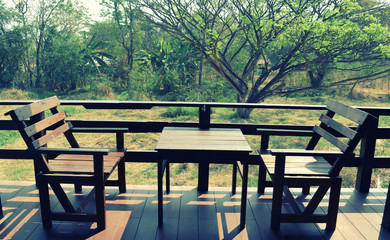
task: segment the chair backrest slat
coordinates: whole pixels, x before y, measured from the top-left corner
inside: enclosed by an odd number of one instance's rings
[[[358,133],[354,130],[348,127],[347,127],[331,118],[325,115],[321,115],[319,119],[322,123],[326,124],[328,127],[336,131],[349,139],[353,139],[356,135]]]
[[[333,100],[332,100],[327,104],[327,109],[336,113],[360,125],[363,124],[366,119],[369,115],[369,113],[367,113],[358,109],[349,106],[338,102]]]
[[[57,97],[53,96],[44,100],[27,105],[17,109],[13,110],[15,114],[19,121],[27,120],[31,117],[50,109],[58,106],[60,103]]]
[[[341,141],[336,137],[331,134],[327,131],[320,127],[316,125],[315,127],[314,125],[313,131],[318,134],[322,137],[329,141],[329,142],[338,148],[342,151],[344,152],[348,149],[348,145]]]
[[[68,122],[64,124],[55,129],[49,133],[48,133],[34,141],[32,143],[35,148],[39,148],[44,145],[48,143],[49,141],[62,134],[66,132],[72,128],[72,124],[69,122]]]
[[[367,132],[377,126],[378,118],[368,113],[333,100],[331,100],[327,106],[328,112],[320,117],[321,125],[313,127],[313,131],[316,133],[311,139],[306,149],[309,150],[313,150],[321,138],[325,139],[330,143],[345,153],[351,153],[354,151],[357,145]],[[331,168],[329,171],[329,176],[338,176],[345,163],[346,159],[350,157],[350,154],[346,154],[334,160]],[[357,126],[346,126],[333,118],[337,115],[341,116],[357,124]],[[334,135],[336,133],[340,134],[348,139],[348,141],[342,141]]]
[[[24,130],[29,137],[30,137],[54,125],[64,121],[66,117],[66,115],[64,111],[62,111],[42,120],[25,128]]]

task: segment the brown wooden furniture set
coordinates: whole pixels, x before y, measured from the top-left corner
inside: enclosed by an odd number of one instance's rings
[[[33,157],[37,183],[40,198],[43,226],[49,228],[54,220],[87,221],[97,222],[99,229],[105,229],[105,186],[119,186],[120,193],[126,191],[125,176],[125,162],[124,133],[128,129],[116,128],[107,128],[91,129],[73,128],[70,122],[65,121],[65,113],[58,110],[59,102],[56,96],[7,112],[16,124]],[[335,229],[340,194],[341,180],[339,173],[345,162],[354,158],[354,150],[358,143],[373,126],[377,126],[378,119],[367,113],[331,100],[327,107],[328,112],[320,117],[321,125],[313,127],[313,137],[305,150],[260,150],[260,168],[266,171],[260,171],[259,182],[264,184],[267,172],[273,181],[273,190],[271,229],[278,230],[281,222],[327,222],[327,229]],[[207,158],[218,158],[223,163],[234,164],[234,177],[237,167],[241,172],[243,178],[241,210],[241,229],[245,224],[245,215],[248,167],[246,160],[251,150],[243,135],[239,129],[210,129],[206,130],[178,128],[165,128],[156,149],[159,155],[158,166],[158,207],[159,225],[162,225],[162,181],[164,171],[167,167],[167,189],[169,193],[169,161],[196,162],[208,166]],[[72,132],[98,132],[115,132],[117,136],[117,149],[88,148],[80,148]],[[74,183],[76,191],[81,191],[81,185],[92,185],[91,197],[95,195],[96,213],[92,214],[83,213],[84,203],[77,209],[71,204],[60,183]],[[309,204],[304,208],[302,204],[296,202],[288,187],[302,187],[304,193],[308,193],[311,186],[319,186]],[[48,184],[51,188],[66,212],[56,213],[51,211]],[[63,149],[47,147],[56,137],[64,134],[71,148]],[[330,188],[329,213],[321,215],[314,212]],[[340,150],[334,151],[319,151],[313,150],[321,138],[325,139]],[[357,123],[355,128],[347,127],[333,119],[335,113]],[[283,191],[285,197],[290,203],[296,214],[282,213]],[[119,180],[107,180],[116,167],[118,171]],[[199,176],[199,181],[207,181],[208,176]],[[212,133],[212,137],[203,135],[201,132]],[[259,186],[260,192],[264,190],[265,186]],[[339,140],[339,135],[348,141]],[[51,112],[45,117],[45,112]],[[235,192],[235,182],[232,190]]]
[[[340,195],[341,181],[339,174],[346,162],[354,158],[354,150],[361,139],[364,138],[369,131],[373,131],[372,126],[377,126],[377,118],[367,113],[340,103],[335,101],[330,101],[327,106],[328,111],[319,118],[321,125],[313,127],[313,136],[309,142],[305,150],[290,149],[281,149],[259,150],[260,156],[260,168],[265,168],[272,180],[273,186],[272,211],[271,214],[271,229],[279,230],[281,222],[310,222],[325,223],[328,230],[335,230]],[[303,193],[308,194],[311,186],[319,186],[307,206],[305,208],[301,202],[296,200],[289,187],[302,187]],[[322,214],[315,211],[325,196],[330,188],[328,210],[328,214]],[[324,139],[337,150],[321,151],[314,150],[320,139]],[[356,123],[356,127],[353,129],[344,125],[334,118],[335,115],[345,118],[352,122]],[[285,198],[290,204],[295,213],[282,213],[283,192]],[[265,171],[260,171],[259,182],[265,183],[266,176]],[[264,191],[264,186],[260,186],[260,192]]]
[[[73,128],[71,122],[65,121],[65,112],[57,110],[60,103],[56,96],[24,106],[6,113],[6,115],[10,115],[16,124],[22,137],[27,145],[33,159],[36,177],[36,181],[39,192],[43,226],[50,229],[53,220],[86,221],[97,222],[98,229],[105,229],[106,223],[105,190],[105,185],[114,185],[119,186],[119,192],[126,192],[125,169],[123,135],[128,129],[77,129]],[[73,135],[74,131],[85,132],[93,131],[110,132],[115,132],[117,135],[117,149],[99,148],[81,148]],[[73,206],[60,183],[68,183],[75,184],[76,192],[81,192],[83,185],[94,187],[87,198],[88,201],[95,195],[96,209],[96,213],[84,213],[83,210],[87,203],[82,203],[77,209]],[[65,212],[52,212],[49,193],[48,184],[56,195]],[[71,148],[56,148],[46,147],[51,144],[61,136],[65,136]],[[118,170],[118,180],[107,180],[116,167]]]

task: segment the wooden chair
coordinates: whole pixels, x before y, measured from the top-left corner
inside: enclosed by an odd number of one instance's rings
[[[346,162],[354,159],[354,150],[359,142],[373,127],[377,126],[378,119],[367,113],[335,101],[330,101],[327,107],[328,111],[319,118],[321,124],[313,128],[313,136],[309,142],[305,150],[299,150],[295,149],[291,150],[283,149],[259,150],[260,156],[260,167],[267,169],[259,177],[259,182],[265,183],[266,171],[270,176],[272,181],[273,189],[271,220],[271,229],[279,231],[281,222],[303,222],[326,223],[326,230],[335,230],[340,195],[341,181],[339,173]],[[309,193],[310,186],[319,186],[308,204],[304,208],[303,204],[295,199],[289,187],[302,187],[304,193]],[[321,138],[326,140],[338,150],[334,151],[316,151],[314,149]],[[314,212],[330,188],[328,210],[327,214],[321,214],[321,210]],[[357,124],[356,128],[351,128],[344,125],[337,121],[333,118],[336,114],[348,119]],[[285,198],[290,204],[293,213],[282,213],[282,207],[283,193]],[[264,185],[260,188],[264,189]]]
[[[46,228],[50,228],[53,220],[79,221],[96,222],[99,230],[105,229],[106,221],[105,191],[104,187],[107,185],[114,186],[119,186],[119,192],[126,192],[124,150],[123,143],[123,134],[127,129],[106,128],[102,129],[80,129],[73,128],[72,124],[65,120],[65,112],[57,110],[60,103],[57,97],[55,96],[50,98],[27,105],[11,111],[5,114],[11,116],[30,151],[33,159],[39,193],[43,225]],[[74,131],[85,132],[93,132],[97,131],[106,132],[115,132],[117,135],[117,149],[91,148],[81,148],[73,135]],[[76,192],[81,192],[81,185],[91,186],[95,187],[86,198],[87,201],[83,203],[76,209],[67,196],[60,183],[71,183],[76,185]],[[50,205],[49,189],[49,184],[63,208],[65,212],[52,212]],[[64,135],[70,145],[70,148],[48,148],[46,144],[51,144],[53,140],[61,135]],[[96,213],[84,213],[83,210],[87,203],[95,195],[96,209]],[[107,180],[116,167],[118,170],[118,180]]]

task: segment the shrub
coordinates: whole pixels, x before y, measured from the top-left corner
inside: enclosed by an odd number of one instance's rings
[[[195,117],[198,116],[198,109],[196,108],[175,107],[174,107],[170,107],[164,112],[160,115],[160,116],[168,118],[177,118],[181,116],[191,117]]]

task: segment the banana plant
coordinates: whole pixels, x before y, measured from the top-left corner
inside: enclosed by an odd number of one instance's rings
[[[194,78],[195,71],[198,67],[196,61],[199,57],[199,53],[192,48],[191,45],[182,42],[174,41],[169,42],[163,39],[160,39],[158,45],[158,47],[154,49],[146,49],[142,50],[137,60],[141,62],[142,65],[150,65],[156,73],[160,75],[164,75],[170,70],[176,70],[181,76],[182,80],[190,78]]]
[[[83,59],[88,63],[95,67],[98,72],[100,73],[100,71],[99,67],[106,68],[104,69],[109,69],[109,65],[108,64],[104,59],[104,58],[111,59],[113,58],[113,56],[105,52],[104,45],[105,44],[101,41],[97,42],[94,41],[96,36],[96,34],[94,34],[90,40],[85,47],[85,48],[80,51],[81,54],[83,54]]]

